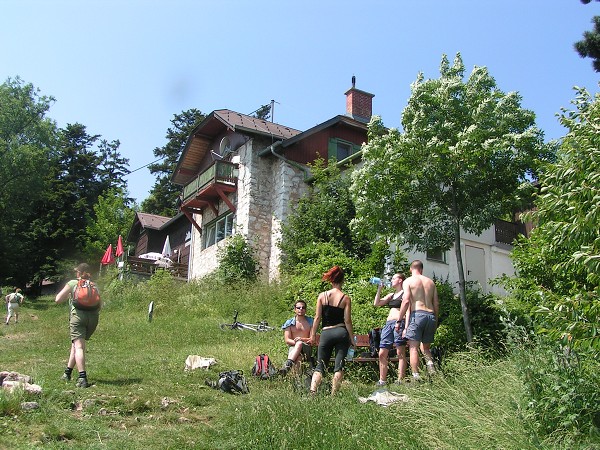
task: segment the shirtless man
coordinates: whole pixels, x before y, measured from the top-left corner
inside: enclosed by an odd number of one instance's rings
[[[439,311],[439,305],[437,289],[434,281],[423,275],[423,263],[419,260],[415,260],[410,265],[411,276],[406,279],[403,284],[404,295],[399,317],[403,317],[409,307],[411,311],[405,337],[408,341],[410,357],[410,364],[414,380],[420,380],[419,367],[419,344],[427,362],[427,369],[429,373],[435,373],[433,358],[430,350],[430,346],[434,339]]]
[[[311,328],[313,324],[313,318],[306,316],[306,302],[303,300],[297,300],[294,306],[295,316],[285,322],[282,328],[284,331],[284,339],[289,348],[288,353],[288,358],[284,366],[280,371],[284,376],[294,366],[299,367],[301,360],[301,355],[304,354],[311,358],[312,348],[308,342],[309,341]]]

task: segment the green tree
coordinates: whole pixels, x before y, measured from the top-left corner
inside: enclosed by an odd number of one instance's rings
[[[586,90],[581,89],[573,102],[577,109],[573,111],[563,111],[560,121],[569,131],[562,141],[556,163],[550,165],[540,179],[541,191],[535,202],[535,208],[527,216],[537,224],[528,240],[523,239],[515,249],[513,258],[520,277],[511,284],[522,299],[536,305],[541,331],[548,334],[552,339],[561,340],[576,348],[592,348],[596,357],[600,356],[600,235],[598,226],[600,219],[600,138],[596,130],[600,124],[600,96],[591,97]]]
[[[592,22],[594,26],[592,31],[587,31],[583,33],[583,39],[575,43],[574,47],[578,54],[583,58],[591,58],[593,67],[596,72],[600,72],[600,16],[593,16]]]
[[[282,226],[282,236],[279,246],[283,253],[282,271],[294,271],[297,266],[303,263],[301,255],[304,247],[313,245],[319,242],[333,242],[339,245],[342,251],[348,255],[361,259],[368,257],[371,252],[373,243],[365,234],[353,232],[350,228],[350,223],[355,217],[355,206],[349,191],[350,183],[349,178],[343,176],[333,160],[327,166],[321,158],[311,166],[314,181],[309,188],[309,193],[299,201],[293,212]]]
[[[198,110],[194,108],[175,115],[171,121],[172,127],[168,128],[166,135],[168,141],[166,145],[154,149],[154,156],[161,159],[159,161],[149,165],[150,172],[156,176],[156,180],[148,198],[141,203],[141,210],[145,212],[170,217],[174,216],[178,212],[176,204],[182,188],[172,183],[171,178],[179,158],[192,131],[206,116]]]
[[[496,218],[515,209],[519,198],[528,197],[527,190],[530,186],[527,178],[537,166],[539,158],[546,155],[541,133],[534,125],[534,113],[520,107],[521,97],[516,92],[503,93],[485,67],[475,67],[465,82],[463,61],[458,53],[451,67],[445,54],[441,59],[440,78],[425,80],[421,73],[411,87],[411,96],[402,116],[403,134],[395,129],[385,130],[379,118],[374,118],[370,126],[369,143],[363,147],[363,166],[353,174],[353,191],[359,217],[356,225],[391,238],[399,237],[409,246],[422,251],[437,248],[448,250],[453,244],[457,263],[462,312],[468,343],[473,339],[467,306],[465,281],[461,249],[461,230],[478,235],[490,226]]]
[[[99,173],[99,179],[101,183],[101,191],[103,192],[112,188],[118,188],[123,192],[127,192],[127,184],[125,177],[131,172],[128,168],[129,163],[129,159],[122,157],[118,151],[120,144],[120,140],[114,140],[109,142],[105,139],[101,139],[98,148],[100,158]],[[131,204],[134,200],[128,197],[125,200],[127,205]]]
[[[112,243],[115,249],[119,234],[125,239],[134,220],[135,210],[128,207],[129,200],[126,193],[119,188],[114,187],[109,189],[98,198],[98,202],[93,206],[94,212],[94,218],[90,222],[86,228],[87,241],[84,251],[87,261],[100,261],[101,258],[108,245]]]
[[[0,85],[0,186],[0,254],[5,256],[0,259],[0,279],[22,287],[28,280],[30,265],[29,243],[23,234],[24,230],[28,230],[32,219],[37,212],[32,209],[32,204],[46,192],[44,174],[48,172],[52,152],[56,139],[56,124],[45,115],[55,99],[44,95],[31,84],[26,84],[18,77],[13,79],[9,78]]]

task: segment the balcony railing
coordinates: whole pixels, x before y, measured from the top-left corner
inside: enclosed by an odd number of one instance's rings
[[[524,224],[519,222],[509,222],[497,219],[495,222],[495,241],[498,242],[512,245],[514,241],[519,234],[526,235],[526,229]]]
[[[236,183],[238,172],[238,165],[227,161],[215,161],[213,165],[212,165],[185,186],[183,190],[184,202],[195,196],[205,188],[218,183],[220,184],[235,185]]]

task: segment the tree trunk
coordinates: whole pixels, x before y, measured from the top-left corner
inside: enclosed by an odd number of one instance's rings
[[[457,268],[459,277],[459,293],[461,304],[463,319],[466,335],[467,342],[471,343],[473,339],[473,335],[471,327],[466,297],[466,282],[464,274],[464,269],[463,265],[461,248],[460,227],[458,219],[455,223],[455,252],[457,264]]]

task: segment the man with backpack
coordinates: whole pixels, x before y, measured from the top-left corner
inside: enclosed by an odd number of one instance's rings
[[[97,287],[91,280],[91,270],[88,264],[82,263],[75,268],[77,278],[69,281],[65,286],[56,296],[55,302],[59,304],[69,299],[70,314],[69,318],[71,345],[70,353],[65,371],[62,377],[63,380],[70,381],[73,369],[76,365],[79,373],[76,386],[85,388],[89,386],[86,370],[85,359],[86,341],[90,339],[98,324],[101,302]]]
[[[9,325],[9,320],[14,314],[15,320],[15,324],[18,323],[18,313],[21,305],[22,305],[24,297],[21,293],[21,288],[16,288],[14,293],[8,294],[5,298],[7,305],[7,314],[6,325]]]
[[[295,302],[294,308],[295,316],[284,323],[282,327],[284,331],[284,338],[285,342],[288,346],[288,358],[284,366],[279,370],[283,376],[295,366],[298,367],[300,366],[302,354],[310,361],[312,357],[312,348],[308,342],[310,337],[310,331],[313,324],[313,318],[306,316],[306,303],[303,299]]]

